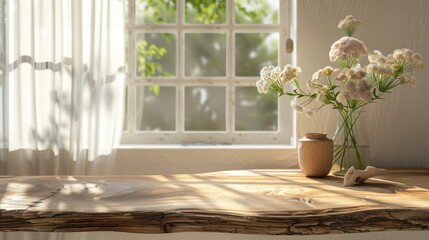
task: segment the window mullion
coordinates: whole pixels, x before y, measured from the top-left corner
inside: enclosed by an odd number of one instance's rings
[[[227,22],[228,26],[227,39],[228,43],[227,44],[227,74],[228,84],[226,90],[227,91],[226,112],[227,121],[226,128],[227,132],[232,135],[235,130],[235,89],[234,85],[235,75],[235,47],[234,40],[235,42],[234,21],[234,10],[235,0],[230,0],[232,1],[227,1],[228,5],[227,6]]]
[[[127,101],[128,101],[127,105],[129,106],[127,110],[127,117],[128,115],[127,123],[128,131],[132,133],[136,132],[136,106],[137,108],[136,99],[136,87],[133,83],[135,78],[136,66],[136,56],[135,39],[136,35],[132,28],[135,24],[135,16],[136,12],[135,5],[135,1],[133,0],[128,2],[129,6],[128,7],[129,15],[128,24],[129,28],[127,29],[128,39],[128,72],[127,76],[128,86],[128,97]]]
[[[241,24],[233,26],[238,30],[248,32],[258,32],[262,30],[265,31],[274,31],[278,30],[278,24],[264,24],[262,29],[260,24]],[[164,24],[160,24],[154,25],[147,24],[130,26],[132,30],[137,31],[143,30],[147,32],[161,32],[165,30],[177,27],[177,24]],[[181,25],[181,28],[185,30],[207,31],[208,30],[216,30],[229,28],[229,23],[225,24],[212,24],[208,25],[200,24],[191,24]]]
[[[290,1],[286,0],[281,0],[280,2],[279,17],[279,25],[280,29],[279,38],[279,45],[280,43],[279,50],[279,65],[281,66],[285,65],[288,61],[286,60],[291,57],[290,56],[286,51],[286,41],[289,37],[288,31],[290,14],[286,14],[289,12],[285,9],[289,9],[289,7],[287,3]]]
[[[185,61],[184,52],[184,34],[183,30],[184,22],[184,0],[177,0],[177,4],[176,8],[177,14],[176,13],[177,37],[177,41],[176,64],[176,76],[177,80],[176,89],[176,132],[180,134],[184,133],[185,106],[184,85],[183,81],[184,79],[184,71],[185,73],[184,66],[185,68],[184,59]]]
[[[288,29],[289,27],[290,17],[289,4],[290,0],[280,0],[279,5],[280,3],[279,14],[279,28],[280,26],[279,33],[279,56],[278,60],[279,66],[283,66],[289,62],[290,56],[286,51],[286,42],[289,37]],[[286,135],[294,136],[294,134],[288,134],[288,130],[293,123],[289,122],[288,119],[291,119],[287,116],[286,111],[281,111],[281,109],[288,107],[289,103],[289,98],[278,98],[278,129],[281,134]],[[292,139],[291,142],[295,142]],[[292,118],[295,119],[295,117]]]

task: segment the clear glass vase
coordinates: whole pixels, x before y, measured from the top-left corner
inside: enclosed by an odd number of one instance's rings
[[[334,144],[334,148],[333,165],[332,171],[334,175],[344,176],[347,170],[352,166],[359,170],[363,170],[366,168],[367,164],[365,160],[365,155],[367,155],[368,145],[362,143],[358,137],[358,128],[365,125],[359,123],[361,119],[362,109],[353,111],[338,110],[337,127],[335,133],[333,137]]]

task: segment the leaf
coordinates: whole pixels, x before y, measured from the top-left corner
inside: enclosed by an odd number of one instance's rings
[[[160,88],[159,85],[153,85],[149,87],[149,91],[153,92],[156,96],[159,96],[160,92]]]

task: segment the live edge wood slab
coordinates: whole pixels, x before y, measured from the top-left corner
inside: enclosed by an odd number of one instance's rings
[[[274,235],[291,234],[313,234],[346,233],[393,230],[429,230],[429,169],[403,170],[388,170],[387,174],[367,181],[363,185],[347,188],[342,187],[342,178],[331,176],[324,178],[307,178],[295,170],[257,170],[231,171],[195,174],[135,176],[76,176],[0,177],[0,231],[74,232],[81,231],[116,231],[142,233],[201,232],[219,232]]]

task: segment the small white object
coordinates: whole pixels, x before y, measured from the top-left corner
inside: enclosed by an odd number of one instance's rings
[[[368,179],[374,176],[383,174],[387,171],[384,169],[377,168],[375,167],[369,166],[364,170],[356,170],[353,165],[346,173],[344,179],[343,186],[348,187],[354,186],[356,184],[360,184],[364,182]]]
[[[292,39],[290,38],[289,37],[286,41],[286,53],[291,54],[293,52],[294,48],[294,44]]]

